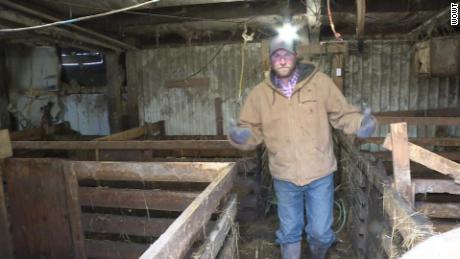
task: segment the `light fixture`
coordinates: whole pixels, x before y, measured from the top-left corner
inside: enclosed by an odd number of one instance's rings
[[[291,23],[285,23],[280,27],[275,30],[278,32],[278,37],[286,41],[293,41],[298,39],[299,37],[297,33],[300,27],[292,25]]]

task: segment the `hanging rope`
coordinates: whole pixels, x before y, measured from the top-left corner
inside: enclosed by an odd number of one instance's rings
[[[336,39],[337,40],[341,41],[343,40],[341,34],[336,31],[334,23],[332,17],[332,13],[330,4],[330,0],[327,0],[327,8],[329,21],[331,29],[332,30],[334,35]]]
[[[245,49],[247,42],[248,42],[252,41],[254,36],[254,32],[250,34],[247,34],[247,26],[248,25],[244,24],[244,30],[241,36],[243,36],[242,37],[244,41],[242,45],[241,52],[241,69],[239,87],[238,97],[240,100],[242,95],[243,89],[243,84],[244,72],[245,54]]]

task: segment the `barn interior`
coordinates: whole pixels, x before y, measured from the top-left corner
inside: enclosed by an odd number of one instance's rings
[[[397,258],[432,237],[460,227],[460,30],[458,24],[458,2],[439,0],[366,1],[362,0],[104,0],[23,1],[0,0],[0,215],[0,258],[236,258],[249,259],[280,258],[280,249],[274,238],[278,227],[277,206],[266,147],[263,143],[254,150],[242,151],[230,144],[227,137],[230,119],[237,118],[246,97],[270,69],[269,43],[284,23],[296,26],[298,35],[297,55],[299,59],[314,62],[322,72],[328,75],[350,103],[362,110],[370,108],[378,123],[377,130],[369,138],[359,138],[333,130],[334,150],[339,165],[335,176],[334,229],[339,239],[328,252],[327,258]],[[302,258],[310,258],[307,243],[303,241]]]

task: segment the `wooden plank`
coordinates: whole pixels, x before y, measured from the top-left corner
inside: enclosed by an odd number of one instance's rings
[[[141,141],[131,140],[129,141],[11,141],[13,149],[51,150],[75,150],[98,149],[111,149],[134,150],[159,149],[171,150],[172,149],[229,149],[233,148],[227,140],[164,140],[158,141],[154,140],[150,141]]]
[[[366,176],[369,181],[383,194],[383,186],[389,183],[389,180],[386,174],[385,169],[381,163],[371,163],[369,158],[364,157],[364,154],[352,145],[352,143],[343,132],[339,131],[334,131],[334,136],[336,139],[335,141],[340,144],[344,153],[348,154],[353,162],[355,162],[356,167],[358,167]],[[388,153],[390,156],[392,154]]]
[[[410,142],[417,145],[424,145],[443,146],[460,146],[460,138],[409,138],[409,142]],[[372,137],[368,138],[363,138],[365,139],[357,138],[356,137],[355,142],[359,144],[371,143],[376,144],[383,144],[385,138],[383,137]]]
[[[416,39],[418,38],[420,34],[428,34],[432,32],[432,30],[440,24],[444,24],[447,23],[450,16],[449,15],[452,11],[451,5],[442,9],[435,15],[429,19],[424,21],[422,24],[413,29],[409,32],[407,34],[408,37]]]
[[[168,135],[164,136],[155,136],[154,139],[157,140],[225,140],[227,139],[226,136],[210,135]]]
[[[405,122],[410,125],[432,125],[455,126],[460,125],[460,118],[458,117],[401,117],[381,116],[375,116],[377,120],[379,125],[397,123],[401,122]]]
[[[144,209],[170,211],[183,211],[198,195],[198,193],[173,191],[152,190],[122,189],[94,187],[80,187],[79,194],[80,206],[97,207],[127,208],[136,209]]]
[[[184,80],[174,80],[166,81],[165,83],[165,87],[168,88],[175,88],[194,87],[209,87],[210,80],[208,80],[210,79],[206,77],[204,78],[192,78]]]
[[[269,40],[265,39],[266,40],[262,40],[261,43],[260,54],[262,63],[261,65],[262,71],[269,71],[270,69],[271,64],[269,52],[269,44],[270,44]]]
[[[3,161],[4,160],[0,160],[0,258],[11,259],[13,258],[13,254],[12,239],[10,229],[10,223],[8,219],[8,215],[5,202],[6,202],[4,189],[3,186],[3,176],[5,167]]]
[[[451,203],[453,202],[445,203],[423,202],[417,202],[416,205],[416,209],[425,215],[429,217],[438,218],[443,218],[460,219],[460,203]]]
[[[415,186],[415,193],[448,193],[453,194],[460,195],[460,185],[451,180],[433,179],[413,179],[413,183]]]
[[[456,108],[440,108],[436,109],[428,109],[420,110],[400,111],[380,112],[374,113],[374,116],[380,116],[401,117],[460,117],[460,109]]]
[[[137,181],[170,181],[193,182],[210,182],[218,176],[220,170],[230,164],[226,162],[216,163],[203,163],[197,162],[193,163],[185,162],[145,162],[141,163],[135,162],[109,162],[73,161],[71,169],[76,171],[77,179],[81,180],[85,179],[104,180]]]
[[[409,155],[410,159],[425,166],[438,172],[451,177],[454,178],[457,183],[460,183],[460,164],[457,163],[435,153],[427,150],[421,147],[411,143],[409,143]],[[392,151],[391,141],[391,137],[387,135],[387,140],[385,140],[384,147]]]
[[[230,233],[226,238],[222,248],[216,258],[219,259],[232,259],[239,258],[237,247],[238,245],[238,237],[239,233],[237,232],[238,226],[235,226],[237,227],[231,229]],[[237,225],[239,224],[237,223],[233,223]]]
[[[140,258],[142,259],[159,258],[182,258],[189,248],[194,235],[196,235],[209,219],[212,213],[214,212],[223,196],[227,194],[231,189],[236,175],[236,171],[233,165],[230,165],[222,170],[219,175],[190,205],[176,220],[161,237],[146,250]]]
[[[222,98],[218,97],[219,98],[215,98],[215,108],[216,134],[222,136],[224,131],[223,130],[223,117],[222,102]]]
[[[237,202],[236,195],[233,195],[228,201],[226,206],[221,213],[217,222],[215,226],[206,239],[204,243],[191,257],[197,259],[214,259],[218,253],[225,241],[226,237],[234,223],[237,210]]]
[[[214,158],[218,157],[235,158],[240,158],[245,156],[249,156],[251,153],[254,154],[253,152],[242,151],[234,148],[224,148],[220,149],[182,149],[162,150],[158,150],[154,149],[153,153],[154,157],[182,157],[205,158]]]
[[[66,27],[89,36],[90,37],[97,38],[104,42],[108,42],[114,46],[118,46],[122,49],[132,50],[136,50],[137,48],[122,41],[107,36],[85,28],[76,25],[71,23],[67,23]],[[29,14],[33,16],[38,17],[42,20],[56,22],[61,21],[61,19],[49,15],[38,11],[39,10],[32,9],[20,4],[5,0],[1,0],[1,3],[13,9],[18,10],[23,13]]]
[[[348,50],[348,45],[345,43],[331,43],[327,44],[300,44],[297,48],[297,52],[298,56],[308,56],[322,54],[343,54],[347,52]]]
[[[74,171],[70,170],[69,163],[63,163],[63,167],[64,171],[63,173],[66,190],[67,206],[68,214],[72,215],[69,219],[69,223],[72,236],[75,254],[75,258],[86,258],[84,242],[84,237],[81,218],[81,209],[79,201],[78,191],[79,187],[76,175]]]
[[[439,233],[443,233],[453,229],[456,228],[460,227],[460,221],[456,220],[437,219],[431,219],[431,220],[433,223],[435,231]]]
[[[412,189],[410,169],[410,164],[408,147],[407,124],[405,123],[398,123],[396,124],[391,124],[392,155],[393,169],[393,173],[394,187],[402,196],[407,201],[412,205],[414,201],[414,195]]]
[[[86,243],[86,253],[89,258],[108,259],[118,258],[129,259],[136,259],[148,248],[148,244],[143,244],[122,242],[118,241],[98,240],[93,240],[87,239],[85,245]]]
[[[42,128],[28,128],[21,131],[11,132],[10,135],[12,141],[25,140],[37,140],[41,139],[44,134],[44,132]]]
[[[451,151],[453,152],[448,151],[444,151],[442,152],[437,152],[433,153],[436,154],[440,156],[450,160],[459,161],[460,159],[460,152]],[[375,157],[380,159],[384,161],[391,161],[391,152],[385,151],[379,151],[375,152],[370,152],[369,154],[373,155]],[[409,143],[409,151],[412,144],[413,143]]]
[[[403,198],[391,187],[384,188],[383,202],[384,212],[388,215],[391,226],[397,230],[401,234],[404,239],[406,244],[410,244],[414,245],[434,235],[433,227],[431,222],[425,215],[415,212]]]
[[[165,232],[167,228],[171,225],[174,219],[166,218],[153,218],[129,216],[113,215],[107,214],[87,213],[82,214],[82,223],[84,232],[103,233],[120,233],[125,235],[148,236],[158,237]]]
[[[97,39],[92,36],[86,36],[85,34],[73,31],[69,31],[68,28],[52,26],[50,27],[44,28],[35,33],[49,37],[53,40],[57,40],[62,44],[67,44],[75,46],[81,46],[80,49],[101,49],[113,51],[118,52],[122,52],[122,49],[117,47],[116,46]],[[42,24],[42,20],[31,16],[25,15],[20,12],[16,12],[11,10],[3,10],[0,13],[1,19],[9,21],[17,24],[20,26],[36,26]]]
[[[1,130],[0,131],[0,159],[1,159],[13,156],[12,150],[9,133],[9,131],[5,129]]]
[[[25,130],[11,132],[10,136],[12,141],[23,140],[38,140],[42,138],[45,133],[44,132],[42,128],[32,128],[28,129],[23,129]]]
[[[422,179],[430,179],[428,180],[435,179],[444,179],[451,180],[451,178],[442,174],[437,173],[437,172],[426,167],[415,162],[411,161],[411,175],[413,182],[415,178],[415,180]],[[387,172],[391,173],[392,171],[392,165],[391,161],[386,161],[384,162],[383,162]]]
[[[77,216],[68,212],[75,211],[69,208],[68,191],[65,186],[69,183],[64,177],[64,172],[61,160],[51,159],[31,159],[27,160],[17,159],[7,159],[5,163],[5,180],[7,184],[7,193],[12,235],[16,258],[74,258],[80,254],[79,258],[84,258],[84,252],[74,251],[80,248],[79,240],[73,240],[77,234],[73,233],[75,225],[70,222],[80,220]]]
[[[139,127],[120,132],[106,136],[94,139],[92,140],[95,141],[113,141],[126,140],[130,140],[138,138],[144,136],[146,132],[146,128],[144,125],[143,127]]]

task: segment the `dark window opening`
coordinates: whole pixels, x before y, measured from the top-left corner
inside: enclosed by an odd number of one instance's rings
[[[61,77],[63,82],[70,84],[76,83],[81,86],[91,87],[98,86],[104,86],[107,84],[106,65],[103,53],[94,51],[94,52],[87,51],[71,48],[63,48],[60,55],[62,72]]]

